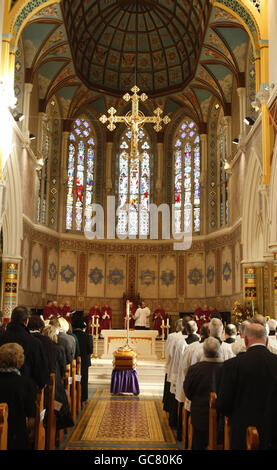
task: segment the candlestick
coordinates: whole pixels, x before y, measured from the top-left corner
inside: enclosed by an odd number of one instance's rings
[[[127,300],[127,307],[126,312],[127,310],[127,315],[129,318],[130,314],[130,307],[129,300]]]

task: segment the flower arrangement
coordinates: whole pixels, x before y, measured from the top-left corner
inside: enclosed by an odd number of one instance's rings
[[[239,301],[235,301],[234,304],[233,310],[234,320],[236,323],[240,323],[246,320],[251,318],[253,316],[253,312],[249,305],[243,306]]]

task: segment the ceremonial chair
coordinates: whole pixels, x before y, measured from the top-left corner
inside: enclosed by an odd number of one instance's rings
[[[8,430],[8,404],[6,403],[0,403],[0,450],[7,450]]]
[[[76,419],[76,403],[77,399],[76,384],[76,360],[75,358],[72,362],[71,369],[71,379],[72,377],[71,386],[71,412],[73,421],[77,420]]]
[[[54,410],[55,410],[55,374],[51,372],[50,376],[48,390],[47,416],[47,422],[46,445],[46,449],[49,450],[55,450],[56,425],[56,418]]]
[[[36,405],[35,428],[35,434],[34,449],[37,450],[45,450],[46,441],[46,437],[44,425],[44,421],[43,423],[45,413],[44,404],[44,389],[38,389],[36,396]]]
[[[81,410],[81,357],[79,356],[77,357],[76,366],[76,407],[76,411],[77,417]]]
[[[230,422],[230,418],[225,416],[224,419],[224,450],[230,450],[230,433],[231,427]]]
[[[246,435],[246,446],[247,450],[259,450],[260,444],[259,435],[256,427],[252,426],[250,426],[247,428]]]

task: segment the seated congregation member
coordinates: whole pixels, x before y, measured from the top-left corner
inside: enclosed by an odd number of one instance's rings
[[[52,361],[50,365],[50,373],[55,373],[55,400],[58,405],[55,409],[56,421],[56,430],[63,429],[69,427],[74,427],[74,422],[70,410],[67,396],[65,390],[63,380],[64,375],[65,377],[66,366],[66,362],[65,357],[64,350],[62,346],[58,344],[58,340],[59,332],[55,325],[49,324],[48,326],[44,327],[42,331],[42,335],[50,339],[52,346]],[[47,399],[48,390],[46,387],[45,395]]]
[[[69,330],[68,330],[67,334],[73,337],[75,341],[75,346],[76,346],[75,350],[75,354],[74,359],[78,359],[76,358],[80,356],[80,351],[79,342],[77,337],[73,332],[71,321],[68,321],[69,326]]]
[[[29,310],[24,306],[16,306],[11,315],[11,320],[7,325],[5,333],[0,336],[0,345],[7,343],[18,343],[23,347],[25,360],[21,371],[22,375],[26,376],[32,379],[37,386],[41,389],[47,384],[49,379],[47,359],[40,341],[37,338],[33,337],[28,329],[28,324],[30,316],[31,316]]]
[[[60,327],[59,330],[59,331],[66,339],[69,343],[71,347],[70,353],[71,357],[71,363],[74,358],[75,358],[76,348],[76,340],[73,335],[69,334],[69,322],[65,318],[61,317],[58,319]]]
[[[219,340],[211,336],[203,342],[203,360],[189,367],[184,382],[184,391],[185,395],[191,402],[191,421],[193,428],[193,433],[192,450],[205,450],[208,444],[209,438],[209,407],[210,393],[213,392],[217,393],[219,387],[221,370],[223,363],[222,353]]]
[[[26,423],[26,418],[33,418],[35,415],[35,410],[36,388],[32,380],[20,373],[23,367],[24,361],[24,351],[22,346],[14,342],[5,344],[0,347],[0,403],[7,403],[8,407],[8,435],[7,450],[31,450],[32,446],[29,438],[29,434]]]
[[[187,335],[186,338],[186,343],[189,344],[193,343],[194,342],[199,342],[200,340],[200,336],[196,334],[198,329],[197,324],[194,320],[191,320],[185,323],[185,327],[184,329]]]
[[[271,416],[270,410],[274,405],[276,401],[276,395],[274,398],[272,391],[276,392],[277,374],[277,355],[270,352],[267,347],[268,339],[265,327],[258,323],[250,322],[246,325],[244,339],[246,347],[246,352],[224,362],[222,369],[222,376],[216,402],[217,411],[223,415],[229,417],[231,422],[231,427],[230,446],[231,450],[246,450],[246,430],[248,426],[254,426],[258,429],[261,450],[266,448],[272,436],[266,434],[270,428],[269,423]]]
[[[106,329],[111,329],[112,321],[112,310],[107,301],[101,309],[100,326],[101,330]]]
[[[236,341],[237,335],[237,329],[235,325],[233,324],[227,324],[224,331],[224,335],[225,339],[224,340],[225,342],[230,344]]]
[[[58,344],[62,346],[64,350],[66,361],[67,364],[71,364],[75,354],[74,347],[72,341],[72,337],[71,337],[64,332],[62,328],[58,318],[54,317],[53,316],[50,320],[49,325],[51,325],[55,327],[57,332],[58,340]]]
[[[152,319],[153,325],[153,329],[158,331],[158,337],[162,337],[162,330],[161,325],[162,327],[162,321],[166,322],[166,314],[164,310],[165,309],[162,309],[160,304],[158,304],[157,307],[153,313]],[[164,332],[165,334],[165,329]]]
[[[209,335],[218,339],[220,343],[221,353],[224,361],[233,357],[234,355],[230,344],[226,343],[222,341],[223,331],[223,324],[221,320],[217,318],[213,318],[209,323],[208,330],[209,328]],[[202,360],[203,360],[203,343],[199,343],[193,351],[191,360],[191,364],[193,364]]]
[[[83,404],[87,401],[88,397],[88,370],[91,364],[91,356],[93,352],[93,347],[92,336],[86,333],[87,326],[82,317],[78,316],[72,316],[72,326],[73,332],[76,336],[78,340],[80,349],[81,365],[81,403]]]

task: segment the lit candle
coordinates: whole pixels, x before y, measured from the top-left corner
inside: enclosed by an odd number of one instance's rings
[[[127,317],[129,317],[130,313],[130,309],[129,300],[127,300]]]
[[[167,318],[167,326],[169,326],[169,318]]]
[[[162,319],[162,328],[164,328],[164,319]]]
[[[97,316],[96,321],[96,325],[99,325],[99,318]]]

